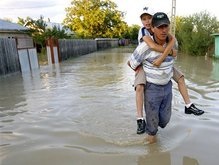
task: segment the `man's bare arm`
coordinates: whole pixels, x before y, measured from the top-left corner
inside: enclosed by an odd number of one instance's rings
[[[134,69],[132,68],[129,60],[127,63],[128,66],[136,72],[138,72],[140,67],[139,65],[136,69]]]

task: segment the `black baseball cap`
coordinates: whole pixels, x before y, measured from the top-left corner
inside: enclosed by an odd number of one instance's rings
[[[161,12],[158,12],[154,14],[152,18],[152,26],[154,27],[158,27],[162,25],[169,25],[170,23],[170,21],[168,17],[165,13]]]

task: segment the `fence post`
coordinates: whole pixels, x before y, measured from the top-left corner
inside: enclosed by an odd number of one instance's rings
[[[50,64],[59,63],[60,61],[60,55],[58,47],[58,39],[50,38],[46,40],[46,46],[47,52],[48,64]]]

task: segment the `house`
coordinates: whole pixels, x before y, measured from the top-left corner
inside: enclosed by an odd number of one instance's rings
[[[0,67],[0,75],[3,74],[3,75],[21,70],[23,72],[28,72],[34,69],[38,69],[39,67],[38,59],[36,49],[34,45],[32,37],[29,36],[28,31],[29,29],[18,24],[9,22],[4,20],[0,20]]]
[[[50,21],[49,19],[47,23],[46,21],[46,27],[47,29],[51,29],[55,27],[60,30],[64,30],[66,34],[70,36],[74,36],[74,34],[71,30],[60,23],[50,22]]]
[[[3,20],[0,19],[0,38],[11,38],[16,40],[17,46],[18,49],[29,48],[35,47],[34,46],[33,39],[28,34],[28,28],[25,27],[15,23],[10,22]]]

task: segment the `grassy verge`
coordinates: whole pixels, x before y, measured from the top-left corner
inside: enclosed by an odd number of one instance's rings
[[[47,65],[48,63],[47,55],[46,52],[46,48],[42,48],[41,53],[38,53],[38,58],[40,66],[41,65]]]

